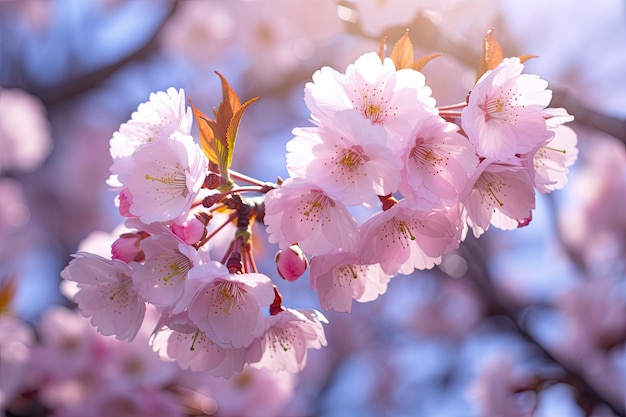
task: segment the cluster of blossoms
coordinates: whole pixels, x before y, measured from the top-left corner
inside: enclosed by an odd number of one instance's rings
[[[287,144],[287,167],[291,177],[266,195],[266,220],[271,241],[285,248],[295,242],[311,256],[311,287],[317,290],[322,308],[350,312],[352,300],[369,301],[386,291],[388,281],[396,274],[410,274],[416,269],[428,269],[441,262],[442,256],[455,250],[471,228],[477,238],[491,226],[508,230],[529,224],[535,203],[535,189],[545,194],[565,186],[567,169],[577,157],[576,134],[562,124],[573,119],[564,109],[547,108],[552,96],[546,82],[534,75],[522,74],[523,64],[518,57],[503,59],[479,77],[465,103],[437,108],[422,73],[398,60],[370,53],[362,56],[342,74],[327,66],[316,72],[305,90],[305,100],[315,127],[293,129],[295,138]],[[360,205],[373,207],[378,199],[381,203],[374,214],[359,224],[346,207]]]
[[[128,229],[111,246],[111,259],[87,252],[79,252],[60,275],[76,285],[74,299],[80,310],[102,334],[132,341],[143,322],[147,304],[155,307],[160,315],[151,343],[162,356],[175,360],[183,368],[228,377],[242,370],[246,364],[275,371],[285,370],[296,372],[305,365],[308,348],[319,348],[326,343],[322,326],[326,319],[318,311],[287,309],[281,305],[281,297],[269,277],[257,272],[251,254],[250,223],[254,217],[253,204],[241,198],[234,188],[221,193],[208,185],[217,176],[208,174],[209,160],[190,134],[193,121],[190,108],[186,107],[184,91],[172,89],[152,95],[113,136],[110,143],[112,158],[110,185],[118,190],[119,210],[127,219],[125,225]],[[233,240],[222,248],[212,237],[224,229],[232,232]],[[259,192],[267,187],[241,187]],[[216,253],[226,248],[226,253],[215,261]],[[227,228],[237,218],[237,230]],[[268,307],[270,315],[264,316],[263,309]]]
[[[224,379],[209,374],[180,369],[175,363],[161,360],[148,344],[151,330],[154,309],[147,309],[147,319],[132,343],[121,342],[111,337],[102,336],[76,311],[57,306],[49,309],[33,327],[4,312],[0,316],[0,365],[2,369],[0,380],[0,414],[21,416],[50,415],[71,417],[98,416],[134,417],[138,416],[173,417],[211,415],[219,411],[220,415],[243,415],[246,409],[262,410],[263,415],[277,415],[293,395],[294,375],[286,372],[273,373],[265,370],[248,367],[225,383]],[[272,393],[272,402],[263,402],[257,391]]]
[[[565,110],[548,108],[551,97],[546,81],[523,73],[523,58],[489,58],[466,102],[438,108],[420,70],[425,62],[412,60],[412,46],[406,37],[396,45],[389,59],[375,53],[364,54],[342,74],[327,66],[316,72],[304,92],[314,127],[295,128],[287,147],[287,167],[290,177],[276,184],[264,183],[229,170],[239,121],[249,102],[242,105],[221,75],[224,99],[212,120],[193,107],[200,133],[199,145],[191,135],[192,110],[185,105],[184,91],[172,89],[152,95],[111,138],[112,174],[109,184],[118,191],[119,208],[128,229],[112,246],[111,259],[80,251],[61,274],[66,280],[76,282],[75,303],[101,333],[132,340],[141,326],[147,303],[161,314],[152,339],[153,348],[188,369],[229,377],[246,366],[297,372],[305,365],[307,349],[324,346],[323,315],[316,311],[282,307],[282,297],[269,276],[258,272],[254,259],[251,236],[254,220],[264,221],[271,243],[277,243],[281,249],[276,258],[279,274],[289,281],[297,279],[310,264],[311,287],[317,290],[322,308],[349,313],[353,299],[365,303],[383,294],[391,277],[431,268],[441,262],[443,255],[454,251],[470,230],[477,238],[491,226],[507,230],[529,224],[535,201],[535,189],[544,194],[562,187],[576,155],[576,135],[563,124],[572,119]],[[357,220],[348,208],[360,206],[375,211],[370,217]],[[409,63],[404,52],[400,48],[411,50]],[[237,185],[233,179],[250,185]]]

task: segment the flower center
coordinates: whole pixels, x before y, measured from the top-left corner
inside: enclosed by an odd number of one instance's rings
[[[421,168],[425,169],[429,169],[433,175],[441,174],[442,170],[434,168],[448,159],[438,155],[435,150],[427,146],[417,145],[411,149],[409,157],[415,161]]]

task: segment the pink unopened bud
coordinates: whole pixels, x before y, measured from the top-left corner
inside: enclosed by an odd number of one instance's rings
[[[141,262],[144,258],[143,250],[140,248],[139,244],[141,240],[148,236],[148,234],[144,232],[139,232],[135,233],[125,233],[119,236],[119,238],[112,244],[111,251],[113,259],[119,259],[127,263],[132,261]]]
[[[171,229],[174,234],[180,238],[186,243],[190,245],[196,243],[203,238],[206,231],[205,224],[196,217],[192,217],[186,221],[181,224],[175,223],[171,225]]]
[[[278,251],[275,257],[275,261],[277,265],[277,271],[282,278],[292,282],[296,281],[306,270],[308,266],[308,261],[305,255],[298,245],[293,245],[286,249]]]

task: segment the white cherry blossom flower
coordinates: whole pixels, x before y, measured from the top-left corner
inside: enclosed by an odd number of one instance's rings
[[[183,89],[170,88],[165,92],[150,93],[149,101],[140,104],[129,120],[120,126],[119,130],[114,133],[110,141],[110,152],[114,162],[111,171],[115,176],[124,170],[130,156],[142,145],[160,138],[166,138],[176,131],[185,134],[190,134],[193,120],[191,110],[185,103],[185,93]]]
[[[200,148],[189,135],[174,133],[170,137],[148,143],[139,148],[132,154],[130,167],[126,175],[120,175],[120,181],[127,186],[128,193],[132,196],[129,210],[131,214],[138,217],[143,222],[147,224],[154,222],[173,222],[187,214],[199,191],[206,176],[208,160]]]
[[[548,142],[540,147],[534,152],[529,153],[527,156],[529,158],[528,165],[531,166],[534,173],[534,183],[538,191],[545,194],[563,188],[567,183],[567,177],[568,169],[576,160],[578,156],[577,139],[577,134],[570,128],[563,124],[573,120],[573,116],[571,116],[563,109],[554,109],[550,108],[546,110],[553,114],[546,122],[549,130],[554,131],[554,137]]]

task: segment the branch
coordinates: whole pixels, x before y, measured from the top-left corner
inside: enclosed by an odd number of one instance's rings
[[[606,404],[616,416],[625,417],[625,410],[619,405],[614,403],[611,399],[607,398],[587,381],[584,375],[576,368],[567,363],[546,349],[519,318],[521,310],[519,306],[512,305],[503,300],[494,288],[492,278],[487,267],[486,256],[479,242],[470,235],[459,248],[459,253],[467,260],[468,264],[467,278],[480,292],[488,307],[488,314],[495,316],[500,315],[508,318],[513,324],[517,333],[538,350],[543,357],[556,365],[565,372],[567,381],[577,390],[581,397],[590,400],[592,404]]]
[[[163,19],[145,43],[118,60],[106,66],[80,76],[72,78],[61,84],[50,88],[46,88],[30,92],[40,97],[46,106],[51,106],[57,103],[79,95],[92,89],[129,64],[136,61],[144,59],[154,52],[158,46],[158,37],[171,16],[175,13],[180,0],[171,0],[169,8]]]

